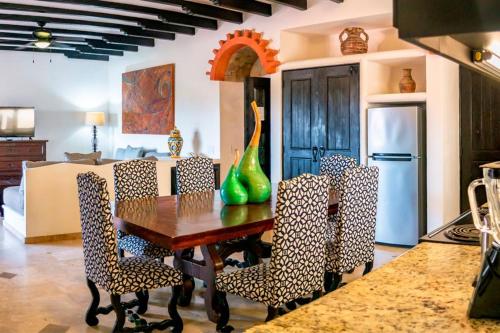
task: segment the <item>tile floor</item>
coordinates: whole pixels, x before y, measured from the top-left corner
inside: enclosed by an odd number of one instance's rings
[[[84,315],[90,300],[90,295],[85,282],[81,241],[65,241],[41,244],[25,245],[4,229],[0,221],[0,333],[59,333],[82,332],[109,332],[114,322],[114,315],[100,316],[100,325],[94,328],[87,326],[84,321]],[[266,315],[266,309],[263,305],[245,300],[236,296],[228,295],[231,312],[230,324],[235,327],[235,332],[241,332],[255,324],[262,323]],[[198,280],[194,300],[191,307],[178,309],[184,321],[184,332],[188,333],[215,332],[215,325],[207,320],[204,310],[202,284]],[[161,289],[150,292],[150,307],[145,318],[150,320],[167,319],[166,305],[170,296],[170,289]],[[376,253],[375,268],[384,264],[402,253],[407,249],[377,246]],[[352,274],[346,275],[344,280],[348,282],[361,276],[362,267]],[[110,304],[106,293],[101,292],[101,304]]]

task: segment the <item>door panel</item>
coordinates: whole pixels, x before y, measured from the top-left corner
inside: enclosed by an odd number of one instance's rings
[[[461,66],[460,71],[460,146],[461,154],[460,158],[461,162],[460,169],[460,206],[462,212],[470,209],[467,193],[467,188],[471,181],[477,178],[482,178],[482,172],[479,166],[488,162],[496,161],[500,160],[500,82],[465,68]],[[485,203],[486,199],[484,191],[478,191],[478,203]]]
[[[328,132],[327,145],[328,149],[337,150],[348,150],[350,147],[350,109],[349,105],[350,101],[349,95],[350,87],[350,76],[340,76],[338,77],[327,77],[327,118]]]
[[[291,82],[291,120],[291,131],[293,134],[291,138],[291,148],[304,148],[309,149],[311,146],[311,113],[312,109],[311,92],[311,88],[312,82],[310,78],[306,80],[295,80]],[[308,110],[305,113],[304,110]]]
[[[319,112],[322,118],[323,127],[320,135],[319,146],[327,148],[324,155],[331,156],[329,155],[340,154],[353,157],[359,161],[360,138],[359,127],[359,65],[343,65],[323,68],[318,68],[319,94]]]
[[[314,69],[306,69],[301,70],[287,71],[283,72],[283,179],[289,179],[303,173],[316,173],[320,170],[318,165],[312,161],[312,153],[314,145],[317,144],[317,132],[314,125],[318,122],[317,104],[315,94],[317,84],[314,79]]]

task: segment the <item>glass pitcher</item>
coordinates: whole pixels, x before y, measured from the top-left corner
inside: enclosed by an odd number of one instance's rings
[[[483,168],[483,178],[475,180],[468,186],[468,196],[474,223],[477,229],[488,234],[492,235],[493,239],[497,246],[500,246],[500,161],[491,163],[480,166]],[[478,208],[475,192],[476,188],[480,186],[485,186],[489,211],[489,216],[482,221],[481,220]]]

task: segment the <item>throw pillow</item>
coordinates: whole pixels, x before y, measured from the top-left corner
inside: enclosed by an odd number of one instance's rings
[[[70,153],[66,152],[64,153],[65,157],[65,161],[71,161],[87,159],[91,159],[95,161],[96,162],[101,159],[102,151],[97,152],[85,154],[79,153]]]
[[[144,151],[142,147],[132,147],[129,144],[125,150],[123,158],[125,160],[137,159],[142,157],[143,155],[143,151]]]

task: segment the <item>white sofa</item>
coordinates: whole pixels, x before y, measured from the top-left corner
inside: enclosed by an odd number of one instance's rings
[[[27,243],[32,243],[62,239],[80,238],[81,232],[76,178],[79,173],[90,171],[94,172],[107,180],[111,200],[114,200],[113,179],[113,165],[120,162],[101,165],[88,165],[65,163],[61,163],[40,167],[26,169],[24,177],[24,197],[22,203],[16,204],[15,199],[3,205],[4,213],[3,226]],[[170,195],[171,189],[171,168],[175,166],[175,160],[157,161],[159,195]],[[10,191],[16,191],[13,187]]]

